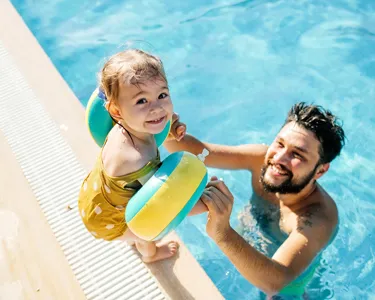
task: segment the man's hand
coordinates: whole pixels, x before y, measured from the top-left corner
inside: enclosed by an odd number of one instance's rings
[[[208,219],[206,227],[207,234],[215,241],[217,242],[225,238],[227,234],[231,229],[229,220],[232,210],[234,198],[233,196],[223,181],[217,179],[217,177],[212,177],[201,197],[201,199],[208,209]]]
[[[180,118],[178,114],[177,113],[173,113],[172,118],[172,122],[170,132],[167,138],[167,142],[169,140],[174,140],[179,141],[185,136],[186,132],[186,124],[180,122]]]

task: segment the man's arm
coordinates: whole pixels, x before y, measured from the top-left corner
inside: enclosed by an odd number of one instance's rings
[[[250,245],[234,230],[229,226],[229,219],[233,203],[233,197],[223,182],[216,181],[209,183],[210,188],[206,189],[201,199],[209,209],[209,216],[206,228],[208,235],[212,238],[241,274],[245,278],[251,283],[256,286],[267,294],[272,295],[276,294],[305,270],[315,257],[328,241],[332,233],[336,223],[326,218],[313,213],[305,215],[303,221],[289,236],[276,252],[272,258],[269,258],[258,251]]]
[[[309,234],[296,231],[292,232],[285,242],[281,245],[272,258],[269,258],[258,251],[250,245],[236,232],[231,228],[223,239],[214,240],[217,244],[245,279],[269,295],[276,294],[297,277],[305,270],[326,243],[327,239],[322,236],[327,234],[321,230],[310,230]]]
[[[230,170],[240,169],[253,170],[261,165],[268,147],[265,145],[250,144],[246,145],[230,146],[215,144],[205,143],[192,136],[187,134],[179,141],[173,140],[167,141],[163,144],[169,152],[186,151],[190,152],[196,155],[202,153],[203,149],[207,149],[209,153],[205,160],[205,164],[209,167],[224,169],[232,169]]]

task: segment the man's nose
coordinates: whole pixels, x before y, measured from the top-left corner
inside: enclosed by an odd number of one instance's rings
[[[282,164],[285,165],[287,160],[287,154],[285,149],[283,149],[278,151],[277,151],[273,158],[274,162],[274,163],[278,164]]]

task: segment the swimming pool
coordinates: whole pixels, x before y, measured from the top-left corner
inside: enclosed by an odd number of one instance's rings
[[[375,292],[374,271],[375,195],[371,185],[375,167],[375,135],[374,131],[375,87],[375,4],[372,0],[292,1],[212,1],[110,1],[77,1],[69,0],[50,1],[12,0],[15,6],[67,82],[84,105],[95,86],[95,75],[105,57],[116,51],[128,40],[143,40],[149,43],[135,43],[155,52],[164,60],[176,109],[189,127],[190,132],[207,141],[230,144],[249,143],[269,143],[277,131],[290,106],[297,101],[315,102],[329,108],[343,119],[348,141],[341,156],[332,164],[330,172],[322,178],[321,183],[336,199],[340,213],[340,230],[336,239],[323,255],[324,260],[308,290],[311,299],[370,299]],[[205,234],[205,217],[197,216],[188,219],[179,227],[178,232],[191,251],[204,268],[226,299],[258,299],[258,290],[244,280]],[[232,218],[233,224],[237,224],[237,217],[252,195],[247,173],[221,171],[210,169],[210,173],[223,177],[237,198]]]

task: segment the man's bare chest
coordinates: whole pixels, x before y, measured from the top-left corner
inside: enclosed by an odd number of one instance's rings
[[[285,234],[289,235],[298,224],[298,215],[286,207],[280,207],[279,201],[274,194],[268,193],[264,191],[259,180],[253,180],[252,183],[253,191],[256,195],[256,198],[262,200],[256,200],[257,204],[253,203],[253,205],[256,209],[254,215],[258,219],[260,219],[264,222],[268,222],[270,226],[272,226],[274,230],[278,230]],[[264,202],[261,206],[259,202]]]

